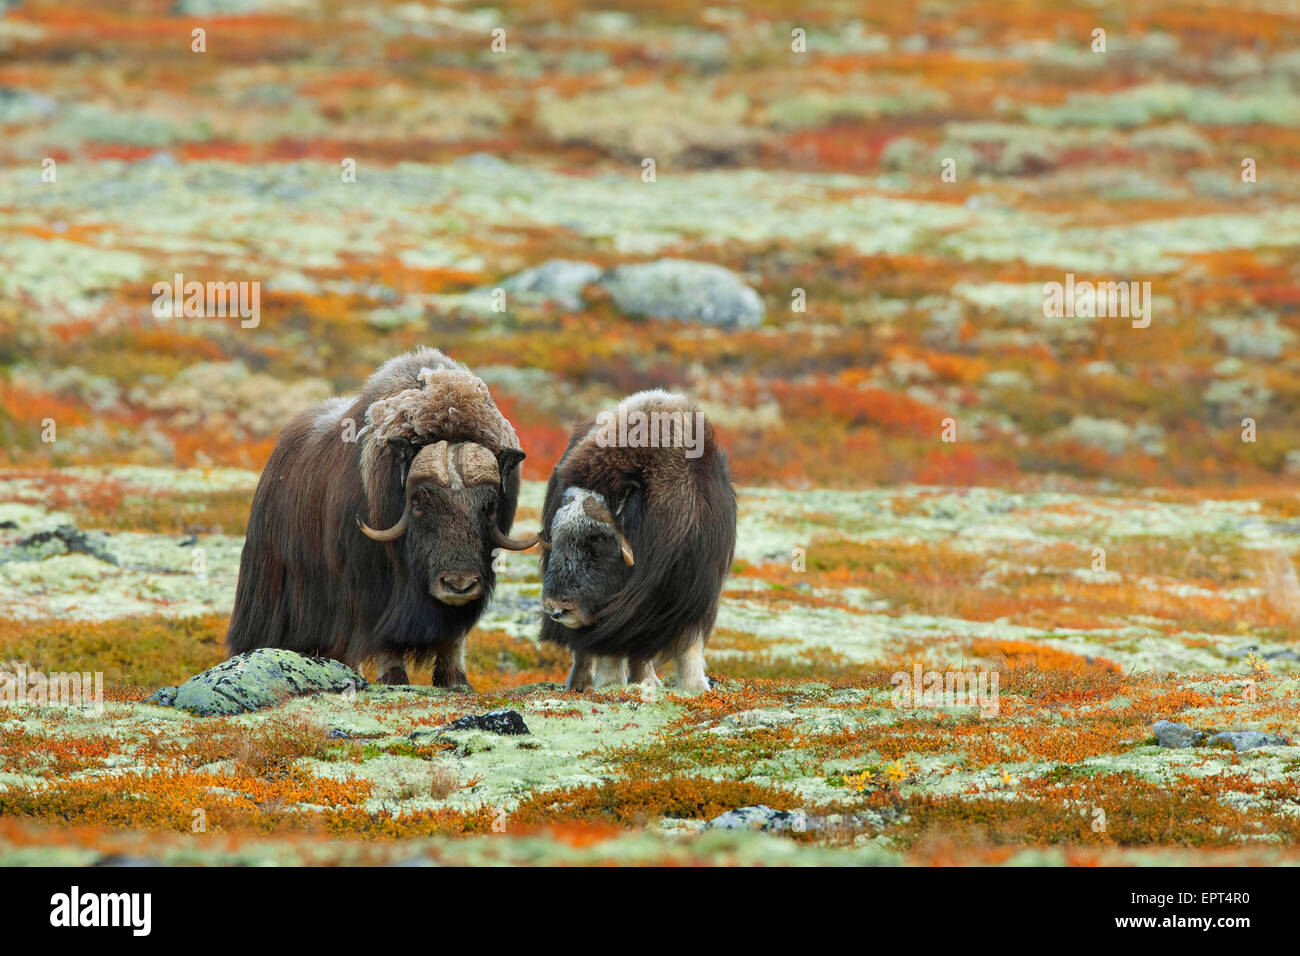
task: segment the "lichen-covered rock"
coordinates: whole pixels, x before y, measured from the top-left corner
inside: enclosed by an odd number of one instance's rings
[[[765,314],[762,299],[732,271],[715,264],[665,258],[655,262],[622,266],[612,269],[601,278],[600,284],[609,291],[620,310],[634,315],[695,321],[726,328],[760,326]]]
[[[1180,748],[1191,747],[1198,744],[1204,736],[1202,731],[1196,730],[1183,723],[1164,720],[1159,720],[1152,726],[1158,743],[1161,747]]]
[[[769,832],[791,830],[799,831],[807,828],[810,817],[802,811],[789,811],[777,810],[761,804],[730,810],[711,820],[705,825],[705,829],[731,829],[760,830]]]
[[[1208,746],[1230,747],[1236,751],[1242,751],[1264,747],[1281,746],[1289,745],[1287,739],[1281,736],[1254,731],[1226,731],[1213,735],[1207,742]]]
[[[501,282],[499,287],[524,297],[553,302],[565,309],[576,310],[583,308],[584,302],[581,294],[584,287],[597,281],[602,273],[601,268],[593,263],[574,260],[554,259],[523,271]]]
[[[365,689],[367,682],[358,673],[340,662],[325,658],[307,657],[292,651],[276,648],[263,648],[231,658],[191,678],[175,690],[171,706],[202,716],[232,715],[274,706],[292,697],[327,692],[335,693]],[[149,700],[166,706],[164,687]]]
[[[761,804],[732,809],[707,822],[704,829],[747,830],[770,832],[791,831],[795,832],[818,831],[839,826],[860,826],[865,818],[854,816],[810,814],[801,809],[789,811],[779,810]]]
[[[118,560],[107,548],[104,534],[83,532],[71,524],[62,524],[53,529],[41,531],[21,538],[10,545],[0,548],[0,562],[18,560],[38,560],[71,554],[85,554],[114,565],[118,564]]]

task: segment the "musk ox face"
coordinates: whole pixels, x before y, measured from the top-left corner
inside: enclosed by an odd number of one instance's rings
[[[543,612],[554,621],[570,629],[589,627],[598,619],[602,611],[625,585],[631,575],[635,560],[631,546],[617,523],[633,490],[623,496],[615,514],[611,512],[603,495],[582,488],[570,487],[564,493],[561,506],[554,515],[550,527],[549,553],[543,584]]]
[[[492,549],[525,550],[538,540],[514,541],[500,530],[497,513],[502,493],[502,464],[488,448],[472,442],[449,443],[442,441],[425,447],[403,444],[394,449],[395,464],[404,479],[406,501],[402,516],[391,529],[377,532],[359,521],[362,532],[376,541],[394,541],[403,537],[409,567],[421,585],[434,599],[454,608],[484,599],[493,581]],[[506,471],[516,466],[524,453],[512,450],[504,454]]]
[[[432,597],[450,606],[460,606],[483,598],[490,579],[493,537],[499,494],[498,486],[485,484],[456,491],[428,482],[416,490],[412,498],[411,518],[406,536],[406,546],[412,570],[423,578],[425,587]]]

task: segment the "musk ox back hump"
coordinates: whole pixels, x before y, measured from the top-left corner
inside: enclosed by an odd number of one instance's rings
[[[736,530],[736,502],[725,451],[718,445],[713,427],[696,404],[682,395],[656,390],[638,393],[576,426],[566,451],[550,479],[543,511],[543,537],[550,539],[567,490],[580,489],[600,495],[635,558],[620,589],[602,607],[589,627],[570,628],[544,618],[541,638],[582,652],[605,656],[655,657],[673,652],[712,629],[723,585],[733,559]],[[542,555],[544,577],[552,556],[549,552]]]

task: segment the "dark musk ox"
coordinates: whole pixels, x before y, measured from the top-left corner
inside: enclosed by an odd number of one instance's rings
[[[721,591],[732,562],[736,531],[736,502],[724,450],[718,446],[713,429],[697,406],[683,396],[655,390],[631,395],[614,408],[578,424],[548,484],[542,517],[543,640],[568,647],[574,656],[566,688],[580,691],[606,682],[658,683],[654,662],[675,657],[679,689],[708,690],[702,651],[715,620]]]
[[[372,660],[383,683],[408,683],[405,661],[433,662],[435,686],[466,684],[463,654],[465,636],[482,612],[494,587],[493,549],[524,550],[537,541],[515,541],[507,537],[516,511],[523,457],[513,428],[498,410],[484,382],[437,350],[423,348],[390,360],[369,378],[359,396],[332,399],[301,414],[284,429],[262,474],[253,499],[227,642],[231,655],[269,646],[335,658],[355,667]]]

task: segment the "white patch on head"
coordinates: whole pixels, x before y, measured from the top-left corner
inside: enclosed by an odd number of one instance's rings
[[[603,528],[608,529],[607,525],[591,517],[584,508],[584,502],[591,499],[603,507],[607,506],[604,496],[598,493],[575,486],[569,486],[563,493],[561,506],[554,515],[551,525],[551,539],[581,536],[591,531]]]

